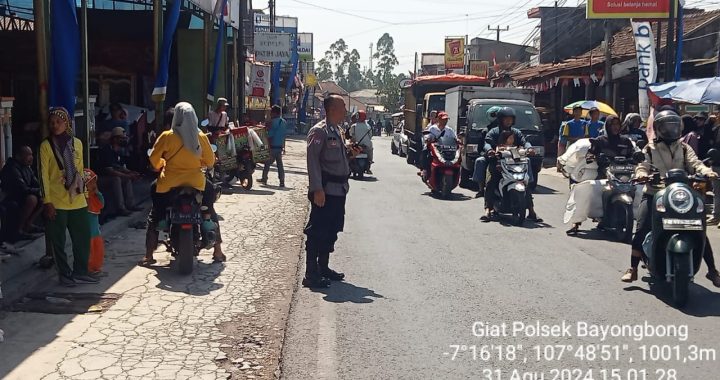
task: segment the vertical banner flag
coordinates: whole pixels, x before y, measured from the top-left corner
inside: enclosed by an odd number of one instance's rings
[[[683,54],[684,17],[684,1],[680,1],[677,8],[677,31],[676,38],[677,36],[676,47],[676,60],[674,74],[674,81],[679,81],[681,77]]]
[[[445,38],[445,69],[460,69],[464,68],[464,38]]]
[[[218,34],[216,43],[213,70],[208,87],[207,101],[213,102],[215,98],[215,89],[217,81],[217,76],[220,69],[220,62],[222,58],[222,53],[225,47],[224,43],[225,37],[225,17],[224,17],[226,10],[227,0],[217,1],[214,15],[218,18],[219,25],[218,30]]]
[[[299,61],[298,44],[298,37],[293,39],[293,43],[291,55],[291,59],[292,67],[290,75],[288,78],[286,89],[286,93],[289,94],[295,81],[295,78],[297,74]]]
[[[76,16],[76,6],[74,0],[53,0],[51,4],[50,16],[51,20],[51,54],[50,73],[49,106],[60,106],[66,108],[72,121],[75,108],[75,99],[76,81],[80,68],[80,37],[79,28]]]
[[[648,93],[649,85],[656,81],[657,71],[657,66],[655,52],[655,47],[652,29],[649,22],[639,22],[631,21],[635,42],[639,80],[638,84],[639,106],[639,112],[643,120],[647,120],[650,113],[650,102]]]
[[[158,72],[156,73],[155,86],[152,95],[153,100],[156,102],[164,101],[167,90],[168,74],[169,64],[172,44],[179,19],[182,0],[174,0],[172,7],[168,9],[164,27],[162,44],[158,66]]]

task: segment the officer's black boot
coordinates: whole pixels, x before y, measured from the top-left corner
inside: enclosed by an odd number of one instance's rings
[[[330,286],[330,281],[327,279],[322,277],[318,265],[318,255],[317,250],[307,247],[306,250],[306,271],[305,276],[302,282],[302,285],[309,288],[326,288]]]
[[[332,281],[342,281],[345,277],[344,273],[340,273],[333,270],[329,268],[329,260],[330,252],[323,251],[319,253],[318,260],[318,265],[320,269],[320,274],[324,277]]]

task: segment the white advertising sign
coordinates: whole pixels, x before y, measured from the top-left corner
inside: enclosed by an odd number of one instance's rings
[[[652,29],[649,22],[636,22],[632,21],[632,25],[637,56],[637,69],[639,77],[638,87],[639,95],[639,112],[643,120],[647,120],[650,114],[650,102],[648,94],[648,86],[656,81],[657,73],[657,65],[655,53],[655,46]]]
[[[292,50],[291,35],[287,33],[260,33],[256,32],[254,39],[254,48],[256,60],[264,62],[286,62],[290,59]]]
[[[251,89],[250,96],[257,97],[265,97],[270,95],[270,80],[271,70],[270,66],[257,64],[254,64],[252,68],[251,79]]]
[[[225,22],[233,28],[235,29],[239,29],[241,24],[240,19],[240,0],[227,0],[227,8],[224,13]],[[201,8],[204,11],[211,14],[216,15],[220,13],[220,7],[222,3],[222,0],[191,0],[189,1]]]
[[[298,33],[298,49],[299,59],[302,61],[313,61],[313,33]]]

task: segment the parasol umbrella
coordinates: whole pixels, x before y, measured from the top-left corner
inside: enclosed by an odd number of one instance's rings
[[[618,116],[615,110],[611,107],[605,103],[594,100],[582,100],[570,104],[564,107],[564,110],[569,113],[571,113],[574,107],[579,106],[583,109],[583,116],[587,116],[588,111],[592,108],[597,108],[601,114],[608,115]]]
[[[697,104],[713,104],[720,105],[720,77],[712,77],[708,78],[694,79],[689,80],[657,84],[653,84],[649,86],[653,95],[661,99],[671,99],[678,102]]]

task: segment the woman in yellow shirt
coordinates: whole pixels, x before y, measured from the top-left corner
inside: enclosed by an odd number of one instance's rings
[[[78,283],[98,283],[97,279],[88,275],[88,263],[90,248],[90,227],[87,215],[87,204],[83,178],[84,161],[82,141],[72,136],[71,120],[67,111],[61,107],[50,109],[49,116],[50,136],[41,143],[39,151],[43,198],[45,205],[45,215],[48,221],[46,232],[52,247],[61,285],[71,287]],[[72,269],[68,263],[68,256],[65,250],[66,230],[68,230],[72,241],[73,261]]]
[[[217,223],[218,219],[213,206],[214,198],[212,186],[206,186],[206,177],[201,169],[212,167],[216,160],[207,136],[198,127],[198,118],[191,104],[184,102],[176,104],[171,129],[162,133],[157,139],[149,157],[149,161],[155,170],[160,171],[158,179],[151,187],[153,206],[148,219],[148,226],[146,236],[146,255],[139,265],[149,265],[155,263],[153,255],[158,243],[158,237],[157,224],[165,218],[164,214],[168,200],[168,194],[171,189],[184,186],[189,186],[204,192],[203,205],[208,206],[212,214],[213,220]],[[222,251],[220,234],[218,229],[217,240],[214,250],[213,257],[215,261],[225,261],[225,257]]]

